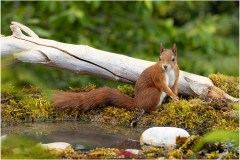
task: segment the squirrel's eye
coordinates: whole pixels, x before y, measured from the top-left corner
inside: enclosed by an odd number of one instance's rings
[[[175,58],[172,58],[173,63],[175,60]]]
[[[159,57],[159,61],[161,61],[161,57]]]

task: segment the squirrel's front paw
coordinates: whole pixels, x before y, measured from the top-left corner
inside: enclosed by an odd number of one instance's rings
[[[178,92],[176,91],[174,92],[173,92],[178,98]]]
[[[173,100],[179,102],[179,98],[180,97],[177,96],[173,97]]]

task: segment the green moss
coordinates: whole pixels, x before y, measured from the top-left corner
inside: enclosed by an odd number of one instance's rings
[[[161,157],[165,156],[165,152],[166,152],[164,148],[160,148],[152,146],[148,146],[147,148],[143,150],[143,152],[147,159],[148,158],[152,158]]]
[[[225,130],[234,131],[238,131],[239,129],[239,123],[233,120],[230,120],[223,119],[219,120],[216,124],[213,125],[212,130]]]
[[[232,102],[228,104],[231,109],[239,112],[239,103],[237,102]]]
[[[88,153],[88,155],[89,157],[87,158],[96,158],[94,159],[99,158],[112,158],[117,157],[118,153],[119,153],[119,149],[113,148],[97,148],[93,150],[90,150]]]
[[[71,88],[73,87],[68,87],[70,88],[66,91],[73,92],[87,92],[95,89],[96,87],[96,85],[90,83],[87,85],[82,87],[76,88],[78,87]]]
[[[200,156],[193,152],[193,149],[200,137],[194,135],[205,133],[212,130],[223,130],[238,131],[239,127],[239,103],[231,103],[205,102],[200,99],[192,99],[186,100],[182,99],[178,102],[171,100],[149,114],[145,114],[138,123],[138,125],[143,127],[156,126],[169,126],[183,128],[190,132],[193,135],[186,139],[177,140],[177,148],[173,150],[164,150],[163,148],[149,147],[152,149],[144,150],[142,155],[132,155],[122,150],[107,148],[98,148],[85,153],[78,153],[71,150],[61,153],[56,153],[57,157],[70,159],[72,158],[76,159],[103,158],[124,158],[128,157],[133,158],[150,158],[163,157],[183,159],[188,158],[215,158],[219,156],[218,154],[219,150],[214,150],[206,152]],[[120,125],[129,126],[133,120],[140,115],[141,111],[139,110],[131,111],[123,108],[111,106],[100,107],[86,112],[80,112],[77,110],[69,110],[59,113],[55,112],[49,100],[45,98],[37,88],[33,86],[26,87],[22,89],[18,89],[9,84],[2,85],[2,98],[1,102],[2,112],[2,122],[34,121],[55,120],[64,120],[73,119],[87,121],[94,121],[100,123],[115,125]],[[125,85],[118,87],[118,90],[131,96],[134,96],[133,86]],[[80,92],[93,90],[96,86],[90,83],[88,86],[77,88],[70,88],[69,91],[76,92]],[[229,159],[238,157],[237,151],[234,149],[230,149],[228,154],[224,158]],[[225,145],[229,149],[229,145]]]
[[[222,125],[222,128],[235,130],[238,129],[237,124],[238,126],[238,121],[227,124],[222,122],[223,120],[227,118],[224,111],[220,110],[215,110],[211,105],[211,103],[202,101],[203,100],[197,99],[192,99],[188,100],[181,100],[177,102],[171,100],[170,102],[165,104],[150,115],[147,115],[142,118],[139,123],[140,126],[155,126],[153,125],[162,126],[167,126],[178,127],[183,128],[187,130],[192,134],[202,134],[213,129],[213,126],[218,126]]]
[[[194,135],[191,135],[191,136],[186,139],[186,140],[180,148],[184,150],[190,150],[188,149],[192,150],[196,144],[197,144],[200,139],[200,136],[196,135],[198,136]]]
[[[180,148],[186,141],[188,138],[186,137],[182,137],[178,136],[176,139],[176,148]]]
[[[236,153],[229,152],[231,153],[227,153],[224,157],[226,159],[239,159],[239,152],[238,154]]]
[[[10,100],[8,104],[2,104],[2,117],[3,121],[15,121],[22,120],[27,121],[32,120],[30,121],[39,120],[44,120],[49,118],[53,113],[52,109],[49,102],[45,99],[41,97],[36,99],[27,96],[19,101],[15,101],[14,99]]]
[[[173,150],[168,153],[167,157],[170,159],[189,159],[193,157],[194,153],[191,149],[190,151],[190,149],[185,151],[181,149],[175,149],[177,150]]]
[[[133,97],[134,97],[134,89],[132,85],[120,85],[122,86],[118,86],[117,89],[121,92],[128,95],[128,96]]]
[[[6,103],[13,99],[18,101],[19,100],[22,98],[23,98],[23,94],[19,89],[15,88],[12,84],[8,83],[6,84],[2,84],[1,89],[1,104],[4,103]]]
[[[192,150],[188,149],[186,153],[185,153],[183,157],[187,159],[190,158],[192,158],[194,156],[194,152]]]
[[[1,101],[2,112],[1,113],[2,118],[2,122],[12,122],[25,121],[44,120],[49,119],[54,113],[51,105],[49,101],[41,95],[39,90],[38,89],[34,87],[24,88],[21,90],[16,89],[14,86],[8,85],[3,85],[2,95],[5,99]]]
[[[219,158],[219,154],[215,152],[212,152],[205,155],[206,160],[207,159],[215,159]]]
[[[130,111],[126,109],[112,106],[107,106],[107,107],[95,109],[88,112],[86,116],[90,117],[91,121],[93,121],[101,123],[116,125],[122,124],[126,125],[130,125],[131,120],[134,118],[135,113],[134,111]]]
[[[130,126],[131,122],[139,116],[141,112],[140,110],[131,111],[126,109],[112,106],[99,107],[87,112],[81,112],[77,110],[70,109],[63,112],[55,112],[49,100],[42,96],[40,92],[37,88],[32,86],[19,90],[10,85],[3,85],[2,96],[2,121],[4,122],[50,120],[75,120],[92,121],[106,124]],[[238,109],[238,103],[232,103],[227,104],[206,102],[200,99],[192,99],[186,100],[182,99],[178,102],[171,100],[164,104],[150,114],[145,114],[138,123],[138,126],[146,127],[153,126],[169,126],[183,128],[190,132],[192,134],[203,134],[208,131],[221,129],[226,130],[238,130],[238,125],[239,121],[238,119],[239,111],[234,109]],[[93,89],[97,86],[90,84],[88,86],[77,88],[70,88],[70,91],[78,92],[81,91],[88,91]],[[124,85],[117,88],[131,96],[134,92],[132,87],[128,85]]]
[[[230,95],[234,97],[239,97],[239,77],[225,76],[227,75],[217,74],[210,74],[209,77],[213,82],[215,86],[221,89]]]
[[[186,159],[195,158],[196,154],[193,151],[193,149],[196,144],[200,139],[200,136],[191,135],[191,136],[187,138],[183,138],[179,137],[176,139],[177,146],[176,144],[176,149],[174,150],[169,151],[168,156],[169,159]]]
[[[177,149],[175,150],[174,150],[168,153],[168,158],[171,159],[177,159],[175,158],[179,159],[183,159],[184,152],[183,154],[182,150],[178,149]]]
[[[71,154],[70,158],[68,155],[68,159],[88,159],[88,156],[87,155],[82,153],[74,152],[75,153]]]
[[[188,101],[186,100],[180,100],[180,102],[178,102],[170,101],[169,103],[165,104],[159,109],[153,112],[153,118],[151,122],[152,124],[150,125],[167,126],[172,126],[177,127],[184,128],[191,132],[191,133],[200,134],[205,132],[210,129],[213,124],[217,121],[218,117],[217,113],[216,113],[212,107],[208,106],[208,103],[204,102],[199,99],[193,99]],[[140,124],[144,126],[144,118],[141,119]]]

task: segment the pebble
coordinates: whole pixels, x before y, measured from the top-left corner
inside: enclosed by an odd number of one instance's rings
[[[67,149],[67,148],[71,146],[69,143],[63,142],[55,142],[53,143],[41,144],[42,147],[51,149],[62,150],[62,151]]]
[[[129,152],[136,155],[142,154],[144,152],[142,150],[134,149],[126,149],[125,151]]]
[[[7,139],[7,135],[1,135],[1,141],[3,141]]]
[[[178,136],[181,137],[188,137],[190,136],[188,132],[185,130],[180,128],[172,127],[153,127],[144,131],[141,136],[140,140],[140,144],[143,145],[145,144],[159,147],[170,146],[175,145],[176,143],[176,139]]]

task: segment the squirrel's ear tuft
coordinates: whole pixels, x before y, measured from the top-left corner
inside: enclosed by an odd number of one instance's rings
[[[177,52],[177,48],[175,42],[172,49],[172,51],[176,56]]]
[[[161,42],[160,49],[160,54],[165,50],[163,45],[162,44]]]

